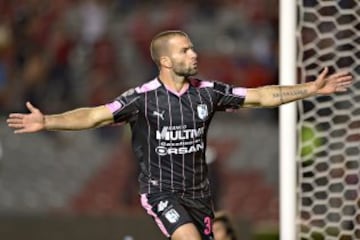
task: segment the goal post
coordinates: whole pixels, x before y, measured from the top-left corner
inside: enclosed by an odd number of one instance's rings
[[[329,67],[331,73],[346,69],[353,75],[354,81],[348,92],[323,96],[318,96],[299,101],[295,104],[286,104],[280,108],[280,231],[282,240],[296,239],[303,240],[311,239],[320,240],[340,240],[360,239],[360,79],[360,5],[358,0],[281,0],[280,9],[280,84],[286,84],[313,81],[325,66]]]
[[[280,107],[279,116],[279,154],[280,160],[279,164],[280,201],[280,214],[280,236],[281,240],[286,240],[295,239],[296,235],[296,226],[295,222],[296,216],[296,130],[296,103],[288,103]],[[279,13],[280,25],[280,77],[279,84],[284,85],[292,85],[296,83],[296,36],[296,2],[291,0],[280,0],[280,9]]]

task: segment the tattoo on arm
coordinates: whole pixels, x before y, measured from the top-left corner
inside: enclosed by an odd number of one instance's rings
[[[280,99],[280,103],[283,104],[284,103],[283,98],[282,92],[282,88],[283,87],[279,86],[279,91]]]
[[[296,90],[292,89],[292,90],[283,91],[282,87],[280,85],[279,88],[279,92],[273,93],[273,98],[279,98],[281,103],[281,104],[285,102],[284,99],[284,97],[300,97],[308,95],[308,90],[306,89],[300,89]]]

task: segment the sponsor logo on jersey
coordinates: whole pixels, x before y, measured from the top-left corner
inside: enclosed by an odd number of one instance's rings
[[[165,213],[165,216],[168,221],[173,224],[177,222],[180,218],[180,216],[178,212],[174,209],[171,209]]]
[[[198,116],[201,120],[205,120],[208,115],[208,109],[206,104],[201,104],[197,106],[197,112]]]
[[[197,143],[199,144],[192,145],[188,147],[177,147],[179,148],[173,147],[169,147],[159,146],[155,148],[156,153],[161,156],[169,155],[174,154],[187,154],[197,152],[204,149],[204,144],[202,143]]]
[[[164,115],[165,111],[157,112],[159,111],[153,111],[153,115],[158,117],[162,119],[160,120],[164,120]]]
[[[155,151],[158,155],[162,156],[174,154],[185,154],[192,153],[200,151],[204,149],[204,144],[202,140],[202,136],[204,135],[205,129],[204,127],[200,127],[196,129],[187,129],[187,125],[181,125],[177,126],[165,126],[160,130],[156,130],[156,139],[159,140],[159,146],[155,147]]]
[[[164,211],[164,210],[168,205],[168,201],[167,200],[165,201],[160,201],[157,208],[158,213],[159,213],[163,211]]]
[[[184,129],[171,128],[167,126],[164,126],[161,131],[157,130],[156,133],[156,139],[159,140],[173,141],[180,140],[187,140],[196,138],[201,137],[204,133],[204,127],[201,127],[197,129],[186,129],[186,125]]]

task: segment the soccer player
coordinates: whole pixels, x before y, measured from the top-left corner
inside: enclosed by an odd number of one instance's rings
[[[174,240],[188,240],[213,239],[212,227],[213,211],[207,175],[207,167],[205,162],[206,138],[209,125],[216,111],[234,110],[243,107],[276,107],[282,104],[311,96],[344,92],[351,83],[352,77],[346,71],[327,76],[328,71],[326,67],[315,81],[291,86],[268,86],[250,89],[235,87],[219,82],[201,80],[195,77],[198,71],[197,66],[197,56],[192,43],[187,34],[181,31],[166,31],[160,33],[153,38],[150,48],[152,58],[159,68],[159,73],[156,78],[144,84],[125,92],[113,101],[101,106],[81,108],[54,115],[45,115],[28,101],[26,105],[30,114],[12,113],[7,120],[8,126],[15,129],[15,133],[30,133],[46,130],[80,130],[94,128],[116,123],[129,123],[132,130],[132,143],[134,153],[139,162],[141,171],[139,175],[141,202],[148,214],[152,216],[164,235]]]

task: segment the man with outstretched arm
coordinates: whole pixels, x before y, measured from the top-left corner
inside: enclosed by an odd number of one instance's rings
[[[236,87],[216,81],[205,81],[194,77],[197,73],[197,55],[187,34],[181,31],[166,31],[160,33],[153,38],[150,48],[152,58],[159,68],[159,73],[156,78],[133,89],[127,91],[108,104],[94,107],[81,108],[55,115],[45,115],[28,101],[26,105],[30,112],[26,114],[18,113],[12,113],[7,120],[8,126],[15,129],[15,133],[30,133],[45,130],[80,130],[94,128],[116,123],[130,123],[132,131],[132,144],[134,153],[139,162],[141,171],[139,176],[141,204],[147,212],[152,217],[165,236],[173,240],[208,240],[213,239],[212,226],[213,210],[209,187],[205,157],[207,131],[215,112],[236,109],[243,107],[276,107],[283,104],[316,95],[324,95],[346,91],[352,82],[352,78],[347,71],[337,73],[327,76],[328,68],[324,69],[315,81],[291,86],[268,86],[256,88],[247,88]]]

